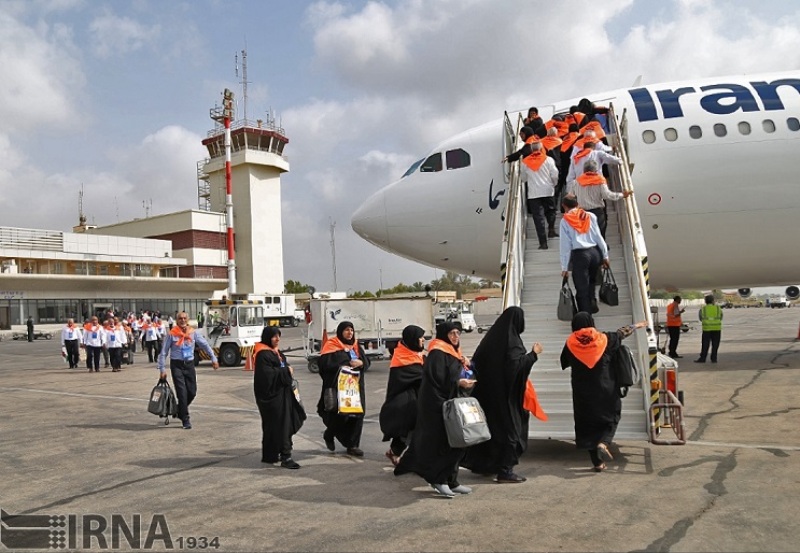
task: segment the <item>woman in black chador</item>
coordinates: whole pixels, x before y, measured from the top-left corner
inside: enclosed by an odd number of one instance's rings
[[[413,472],[425,479],[440,495],[451,498],[458,494],[469,494],[472,488],[459,484],[457,479],[459,463],[463,456],[464,448],[450,448],[444,423],[442,407],[445,401],[457,397],[474,386],[474,380],[461,377],[464,366],[464,360],[459,349],[460,332],[454,324],[448,322],[437,325],[436,338],[431,341],[423,368],[422,382],[419,390],[416,427],[412,435],[410,444],[394,471],[395,476]]]
[[[254,393],[261,417],[262,425],[262,462],[274,463],[280,460],[282,468],[297,469],[301,466],[292,459],[292,436],[298,432],[306,418],[306,414],[293,390],[293,369],[287,362],[285,355],[278,349],[281,333],[277,327],[265,327],[262,333],[261,341],[255,345],[253,354],[255,359],[254,386]]]
[[[528,353],[521,338],[525,325],[523,309],[509,306],[500,316],[481,341],[472,359],[477,382],[472,394],[480,403],[484,411],[491,434],[491,440],[469,448],[461,465],[481,474],[496,474],[498,483],[519,483],[527,480],[513,472],[513,468],[518,464],[520,455],[527,449],[529,414],[523,407],[523,398],[530,372],[543,348],[536,342]]]
[[[359,448],[363,425],[364,412],[366,408],[364,373],[369,367],[370,362],[355,338],[354,327],[350,321],[344,321],[338,325],[335,338],[328,339],[323,346],[318,362],[320,375],[322,379],[322,392],[316,409],[326,427],[323,437],[327,448],[331,451],[335,451],[335,438],[347,449],[348,454],[361,458],[365,453]],[[326,390],[337,391],[339,369],[344,366],[359,372],[359,388],[362,413],[354,413],[340,414],[336,405],[329,405],[330,410],[326,410],[325,405]]]
[[[561,354],[561,365],[563,370],[571,366],[571,379],[576,440],[577,448],[587,450],[592,461],[594,470],[599,473],[607,468],[603,460],[613,460],[609,447],[614,437],[621,415],[621,400],[611,363],[612,356],[619,349],[622,339],[632,334],[634,329],[646,326],[644,322],[621,328],[615,332],[601,332],[595,328],[592,316],[586,312],[578,312],[572,320],[572,333],[568,338]]]
[[[424,340],[424,329],[414,325],[409,325],[402,331],[402,339],[394,350],[390,365],[389,376],[385,400],[380,412],[380,426],[384,436],[383,441],[391,441],[390,448],[384,455],[396,466],[402,453],[406,449],[408,436],[415,426],[417,411],[417,401],[418,391],[422,381]]]

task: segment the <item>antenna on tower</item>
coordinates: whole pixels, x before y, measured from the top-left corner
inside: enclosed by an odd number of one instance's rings
[[[150,217],[150,213],[152,209],[152,203],[153,205],[152,199],[148,199],[141,202],[145,211],[145,218],[149,218]]]
[[[245,49],[241,50],[242,58],[242,72],[240,84],[242,85],[243,120],[247,122],[247,108],[248,98],[247,87],[249,82],[247,78],[247,58],[246,41],[245,43]],[[238,60],[237,63],[237,71],[236,75],[238,78]]]
[[[79,191],[79,226],[85,226],[86,222],[86,217],[83,211],[84,184],[81,182],[81,187]]]
[[[333,291],[338,291],[337,282],[336,259],[335,236],[335,230],[336,222],[331,220],[330,223],[331,246],[332,256],[333,280]]]

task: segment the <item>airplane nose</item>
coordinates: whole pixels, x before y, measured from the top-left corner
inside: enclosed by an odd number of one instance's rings
[[[366,240],[380,247],[388,247],[387,216],[386,218],[385,191],[378,191],[367,199],[354,213],[351,219],[351,226],[356,233]]]

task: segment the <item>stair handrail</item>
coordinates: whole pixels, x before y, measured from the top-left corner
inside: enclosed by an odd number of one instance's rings
[[[616,210],[620,229],[628,281],[631,291],[633,321],[647,320],[647,334],[636,333],[640,367],[651,367],[651,353],[657,351],[657,340],[654,328],[652,313],[649,307],[649,275],[647,271],[648,258],[640,215],[635,199],[632,195],[622,200],[625,210]],[[620,191],[634,190],[631,175],[632,166],[629,161],[627,149],[627,113],[624,109],[620,120],[618,119],[612,102],[609,107],[609,115],[608,120],[616,156],[621,157],[622,163],[612,174],[617,177]],[[643,381],[643,407],[648,410],[652,393],[646,377]],[[644,373],[649,376],[649,370]]]
[[[521,301],[524,271],[524,257],[526,233],[526,215],[524,210],[525,204],[522,191],[522,186],[519,163],[514,162],[506,166],[505,176],[508,182],[508,188],[507,201],[505,209],[505,223],[501,253],[501,282],[503,293],[503,309],[512,306],[519,306]],[[513,152],[518,143],[517,139],[522,123],[522,117],[519,113],[516,128],[511,123],[508,112],[504,114],[504,157]]]

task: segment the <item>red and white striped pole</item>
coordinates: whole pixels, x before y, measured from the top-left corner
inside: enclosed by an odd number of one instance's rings
[[[234,247],[233,209],[232,192],[231,149],[231,118],[233,111],[233,92],[225,88],[223,101],[225,134],[224,138],[225,156],[226,202],[227,249],[228,251],[228,294],[236,294],[236,271]]]

